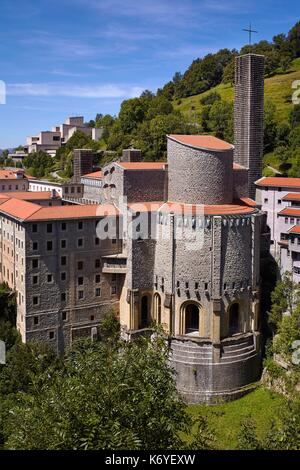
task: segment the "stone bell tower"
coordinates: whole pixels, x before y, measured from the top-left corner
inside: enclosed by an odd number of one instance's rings
[[[235,68],[235,90],[234,113],[234,142],[235,146],[234,157],[234,161],[244,166],[249,169],[248,176],[248,188],[250,197],[255,199],[255,181],[259,179],[262,175],[263,140],[264,86],[264,56],[250,53],[236,57]]]

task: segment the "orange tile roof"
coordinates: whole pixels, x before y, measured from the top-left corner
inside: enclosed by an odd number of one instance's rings
[[[293,226],[292,228],[288,230],[288,233],[299,234],[300,234],[300,226]]]
[[[144,162],[117,162],[117,164],[126,170],[162,170],[166,169],[167,165],[167,162],[146,162],[142,161]]]
[[[103,172],[101,171],[96,171],[91,173],[83,175],[82,176],[82,177],[87,178],[102,179],[103,177]]]
[[[237,171],[242,170],[247,171],[249,170],[245,167],[237,163],[233,162],[233,170]]]
[[[234,148],[234,146],[227,142],[210,135],[167,135],[167,139],[168,138],[175,141],[185,145],[197,148],[218,151],[224,151],[229,150]]]
[[[288,207],[283,209],[278,213],[278,215],[287,216],[300,216],[300,209],[296,209]]]
[[[157,202],[153,201],[155,202],[145,202],[129,203],[128,206],[129,210],[130,210],[134,212],[154,212],[158,210],[164,203],[165,202]]]
[[[7,201],[0,205],[0,212],[1,212],[24,221],[26,219],[41,209],[40,205],[25,201],[13,198],[7,199]]]
[[[300,201],[300,193],[289,193],[285,195],[282,199],[282,200],[289,201]]]
[[[22,200],[13,198],[6,200],[1,204],[2,199],[0,199],[0,212],[23,221],[41,221],[66,219],[89,218],[94,218],[112,215],[118,215],[119,213],[118,209],[113,204],[101,205],[77,205],[55,206],[45,207],[37,204]]]
[[[160,210],[164,212],[171,212],[183,214],[193,214],[202,213],[202,206],[204,211],[204,215],[236,215],[251,214],[256,212],[255,208],[243,205],[237,204],[213,205],[208,205],[200,206],[202,205],[183,204],[169,201],[162,205]]]
[[[39,200],[52,199],[52,195],[51,191],[17,191],[15,192],[1,193],[6,195],[4,196],[8,198],[10,198],[9,197],[17,199],[28,200]],[[59,194],[57,192],[55,196],[55,197],[60,198]]]
[[[94,218],[106,216],[111,215],[118,215],[119,213],[118,209],[112,204],[100,205],[69,205],[61,206],[41,207],[40,205],[40,210],[38,212],[31,215],[25,220],[35,221],[50,220],[73,219],[84,218]],[[1,205],[0,210],[1,212]]]
[[[264,177],[260,179],[254,183],[258,186],[283,187],[292,188],[299,188],[300,190],[300,178],[279,177]]]
[[[16,174],[18,173],[22,173],[26,179],[26,177],[23,171],[13,170],[8,170],[2,169],[4,170],[0,170],[0,180],[5,179],[13,180],[17,180],[17,178]]]
[[[257,203],[252,199],[248,197],[244,197],[240,198],[240,200],[242,203],[247,205],[251,207],[257,207]]]

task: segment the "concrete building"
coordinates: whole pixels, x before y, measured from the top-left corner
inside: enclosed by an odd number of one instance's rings
[[[235,90],[234,113],[234,142],[235,146],[234,161],[249,169],[248,178],[248,190],[250,198],[255,198],[255,181],[261,177],[262,169],[263,145],[263,136],[264,132],[263,125],[264,99],[264,56],[254,54],[250,53],[236,58],[235,71]]]
[[[55,183],[50,181],[44,180],[40,180],[36,178],[32,177],[28,177],[29,185],[29,191],[38,192],[46,191],[47,192],[57,193],[63,200],[67,200],[71,202],[81,201],[83,194],[83,185],[79,182],[71,182]]]
[[[67,142],[78,129],[83,132],[94,140],[100,140],[103,132],[103,128],[95,128],[89,127],[84,124],[84,119],[81,115],[77,117],[70,117],[66,119],[65,123],[53,127],[51,131],[43,131],[38,134],[39,135],[27,137],[27,143],[28,153],[35,152],[39,150],[46,152],[54,156],[58,148],[59,148]]]
[[[293,275],[295,282],[300,282],[300,267],[298,250],[297,246],[298,240],[298,226],[300,226],[300,178],[276,177],[263,177],[256,182],[257,192],[257,201],[260,205],[263,212],[267,213],[267,223],[270,229],[271,247],[271,252],[277,262],[282,275],[285,271],[290,271]]]
[[[103,184],[103,171],[96,171],[91,173],[85,174],[82,176],[80,180],[83,187],[83,203],[87,204],[98,203],[104,203]]]
[[[0,170],[0,192],[21,191],[27,191],[29,186],[29,182],[27,177],[25,174],[24,170],[20,169],[8,170],[9,169]]]

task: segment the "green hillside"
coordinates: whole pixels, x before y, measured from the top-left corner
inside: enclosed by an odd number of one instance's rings
[[[294,80],[300,80],[300,57],[294,60],[286,73],[279,73],[270,78],[265,79],[265,99],[273,102],[277,109],[277,115],[278,122],[286,121],[292,106],[291,98],[293,93],[292,84]],[[193,120],[197,120],[200,118],[203,107],[200,100],[213,92],[217,92],[221,97],[222,100],[229,101],[233,101],[234,93],[232,84],[221,84],[203,93],[193,96],[172,101],[175,109],[178,109]]]

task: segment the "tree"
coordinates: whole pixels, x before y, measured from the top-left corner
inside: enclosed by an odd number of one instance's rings
[[[173,374],[168,364],[168,347],[160,332],[152,339],[141,338],[131,343],[122,342],[118,335],[118,328],[114,326],[111,318],[101,328],[101,342],[79,342],[69,351],[61,368],[48,368],[46,373],[39,374],[33,382],[28,393],[20,393],[18,401],[12,408],[5,429],[6,442],[5,449],[132,449],[163,449],[163,450],[183,448],[189,446],[183,439],[183,433],[190,432],[193,422],[186,412],[186,408],[176,389]],[[199,438],[199,446],[205,447],[205,442]],[[207,428],[201,425],[202,432],[208,434]],[[197,445],[197,434],[192,441]]]
[[[293,106],[290,112],[289,119],[290,124],[292,128],[296,127],[296,126],[300,125],[300,104],[297,104]]]
[[[24,165],[31,175],[37,177],[42,177],[46,175],[53,169],[54,161],[52,157],[48,154],[42,151],[38,150],[39,151],[28,154],[24,159]]]
[[[276,113],[276,106],[270,101],[266,101],[264,111],[264,152],[267,153],[273,150],[276,139],[277,132]]]
[[[300,292],[298,284],[292,280],[292,275],[287,271],[283,276],[281,281],[278,282],[274,290],[271,295],[272,306],[269,315],[269,322],[273,330],[276,331],[282,320],[283,315],[286,311],[291,316],[295,307],[300,297]]]
[[[225,101],[215,101],[211,107],[209,113],[209,126],[210,130],[214,132],[216,136],[227,141],[232,142],[233,140],[233,104]]]
[[[257,435],[256,426],[250,415],[248,416],[241,421],[241,427],[237,437],[238,445],[238,450],[260,450],[262,447]]]
[[[294,58],[296,58],[300,56],[300,21],[298,21],[290,31],[289,30],[288,37],[289,47]]]

